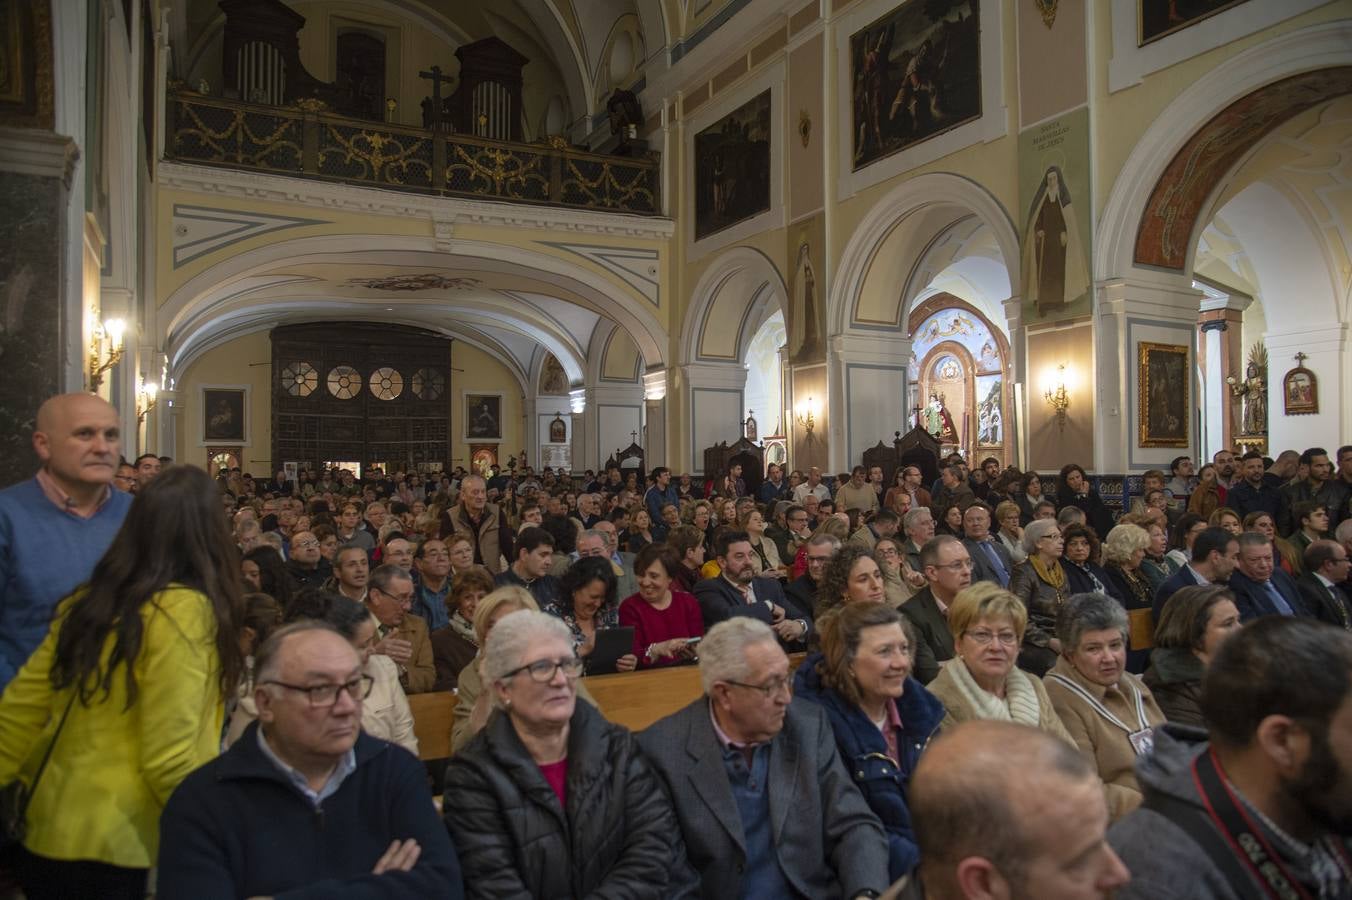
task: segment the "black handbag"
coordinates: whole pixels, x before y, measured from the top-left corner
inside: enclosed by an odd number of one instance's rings
[[[30,786],[17,777],[0,788],[0,849],[6,850],[23,842],[27,832],[27,811],[32,796],[46,767],[78,693],[76,690],[64,711],[53,737],[46,750]]]

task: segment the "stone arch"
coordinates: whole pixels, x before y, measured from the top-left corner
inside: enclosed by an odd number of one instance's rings
[[[706,270],[693,291],[693,301],[685,319],[678,358],[683,365],[698,363],[740,363],[755,332],[776,310],[789,316],[787,291],[783,278],[771,260],[763,252],[747,247],[735,247],[721,253]],[[731,340],[711,340],[713,329],[726,331],[733,320],[738,324]],[[743,288],[747,291],[743,298],[734,297],[736,291]]]
[[[1137,142],[1112,187],[1100,221],[1093,268],[1097,279],[1125,276],[1133,267],[1185,273],[1191,269],[1198,227],[1205,222],[1208,202],[1228,173],[1235,169],[1259,140],[1297,113],[1352,90],[1352,23],[1344,20],[1311,26],[1280,35],[1231,57],[1180,93]]]
[[[853,330],[856,310],[869,274],[881,248],[894,230],[915,215],[943,207],[953,209],[953,218],[934,229],[931,238],[945,230],[965,214],[974,215],[992,230],[1008,273],[1012,295],[1021,282],[1021,261],[1017,231],[1008,212],[995,196],[974,181],[951,173],[929,173],[906,181],[891,190],[870,209],[860,222],[845,249],[828,301],[827,326],[829,335],[838,335]]]
[[[219,288],[275,266],[321,256],[341,255],[345,263],[396,264],[472,268],[545,280],[573,298],[574,302],[619,323],[634,338],[644,369],[665,368],[668,334],[648,309],[649,304],[621,289],[602,276],[560,258],[523,246],[458,240],[453,253],[438,250],[431,238],[365,234],[315,236],[270,244],[241,253],[205,269],[172,292],[158,312],[157,342],[168,352],[184,344],[214,304],[220,303]],[[581,347],[569,352],[568,342],[560,340],[557,347],[544,342],[563,362],[573,380],[582,380]],[[337,302],[329,304],[326,315],[331,318]],[[437,327],[435,323],[421,322],[422,327]],[[511,312],[504,302],[504,315]]]

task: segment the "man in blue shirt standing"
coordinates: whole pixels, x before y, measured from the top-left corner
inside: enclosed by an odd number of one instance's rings
[[[32,445],[42,464],[35,477],[0,491],[0,691],[6,686],[47,633],[55,604],[87,580],[123,522],[133,497],[111,486],[120,462],[121,436],[117,410],[93,394],[75,393],[51,397],[39,408]]]
[[[670,470],[666,467],[660,466],[652,471],[653,485],[649,487],[644,497],[644,502],[649,514],[651,523],[656,524],[663,521],[662,510],[663,506],[670,504],[676,505],[679,510],[680,498],[679,489],[671,484],[672,478]]]

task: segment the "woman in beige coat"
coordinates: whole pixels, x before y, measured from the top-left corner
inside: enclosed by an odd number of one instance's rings
[[[949,607],[948,623],[955,642],[956,657],[942,664],[939,675],[927,687],[944,705],[947,713],[940,727],[948,728],[966,720],[987,719],[1010,721],[1043,729],[1070,743],[1075,743],[1054,710],[1042,682],[1015,667],[1027,622],[1027,614],[1018,597],[991,582],[979,582],[959,592]]]
[[[1142,797],[1134,769],[1137,756],[1148,753],[1152,745],[1153,728],[1166,720],[1150,691],[1138,677],[1126,671],[1128,619],[1120,603],[1099,593],[1075,594],[1060,611],[1056,628],[1063,649],[1057,663],[1044,678],[1045,689],[1059,717],[1082,752],[1093,761],[1104,783],[1110,814],[1115,821],[1140,805]]]

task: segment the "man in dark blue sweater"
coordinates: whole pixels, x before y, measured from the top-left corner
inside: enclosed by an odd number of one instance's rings
[[[372,685],[352,644],[324,623],[304,622],[277,631],[256,654],[254,695],[259,718],[225,754],[191,774],[172,794],[162,816],[158,895],[163,900],[224,900],[265,896],[283,900],[327,900],[331,898],[464,898],[459,858],[433,804],[422,764],[403,749],[361,733],[361,706]]]
[[[131,504],[132,496],[111,486],[120,462],[121,435],[117,410],[96,395],[79,393],[54,396],[40,406],[32,445],[43,466],[34,478],[0,491],[0,691],[10,681],[45,636],[56,604],[88,579],[118,531]]]

